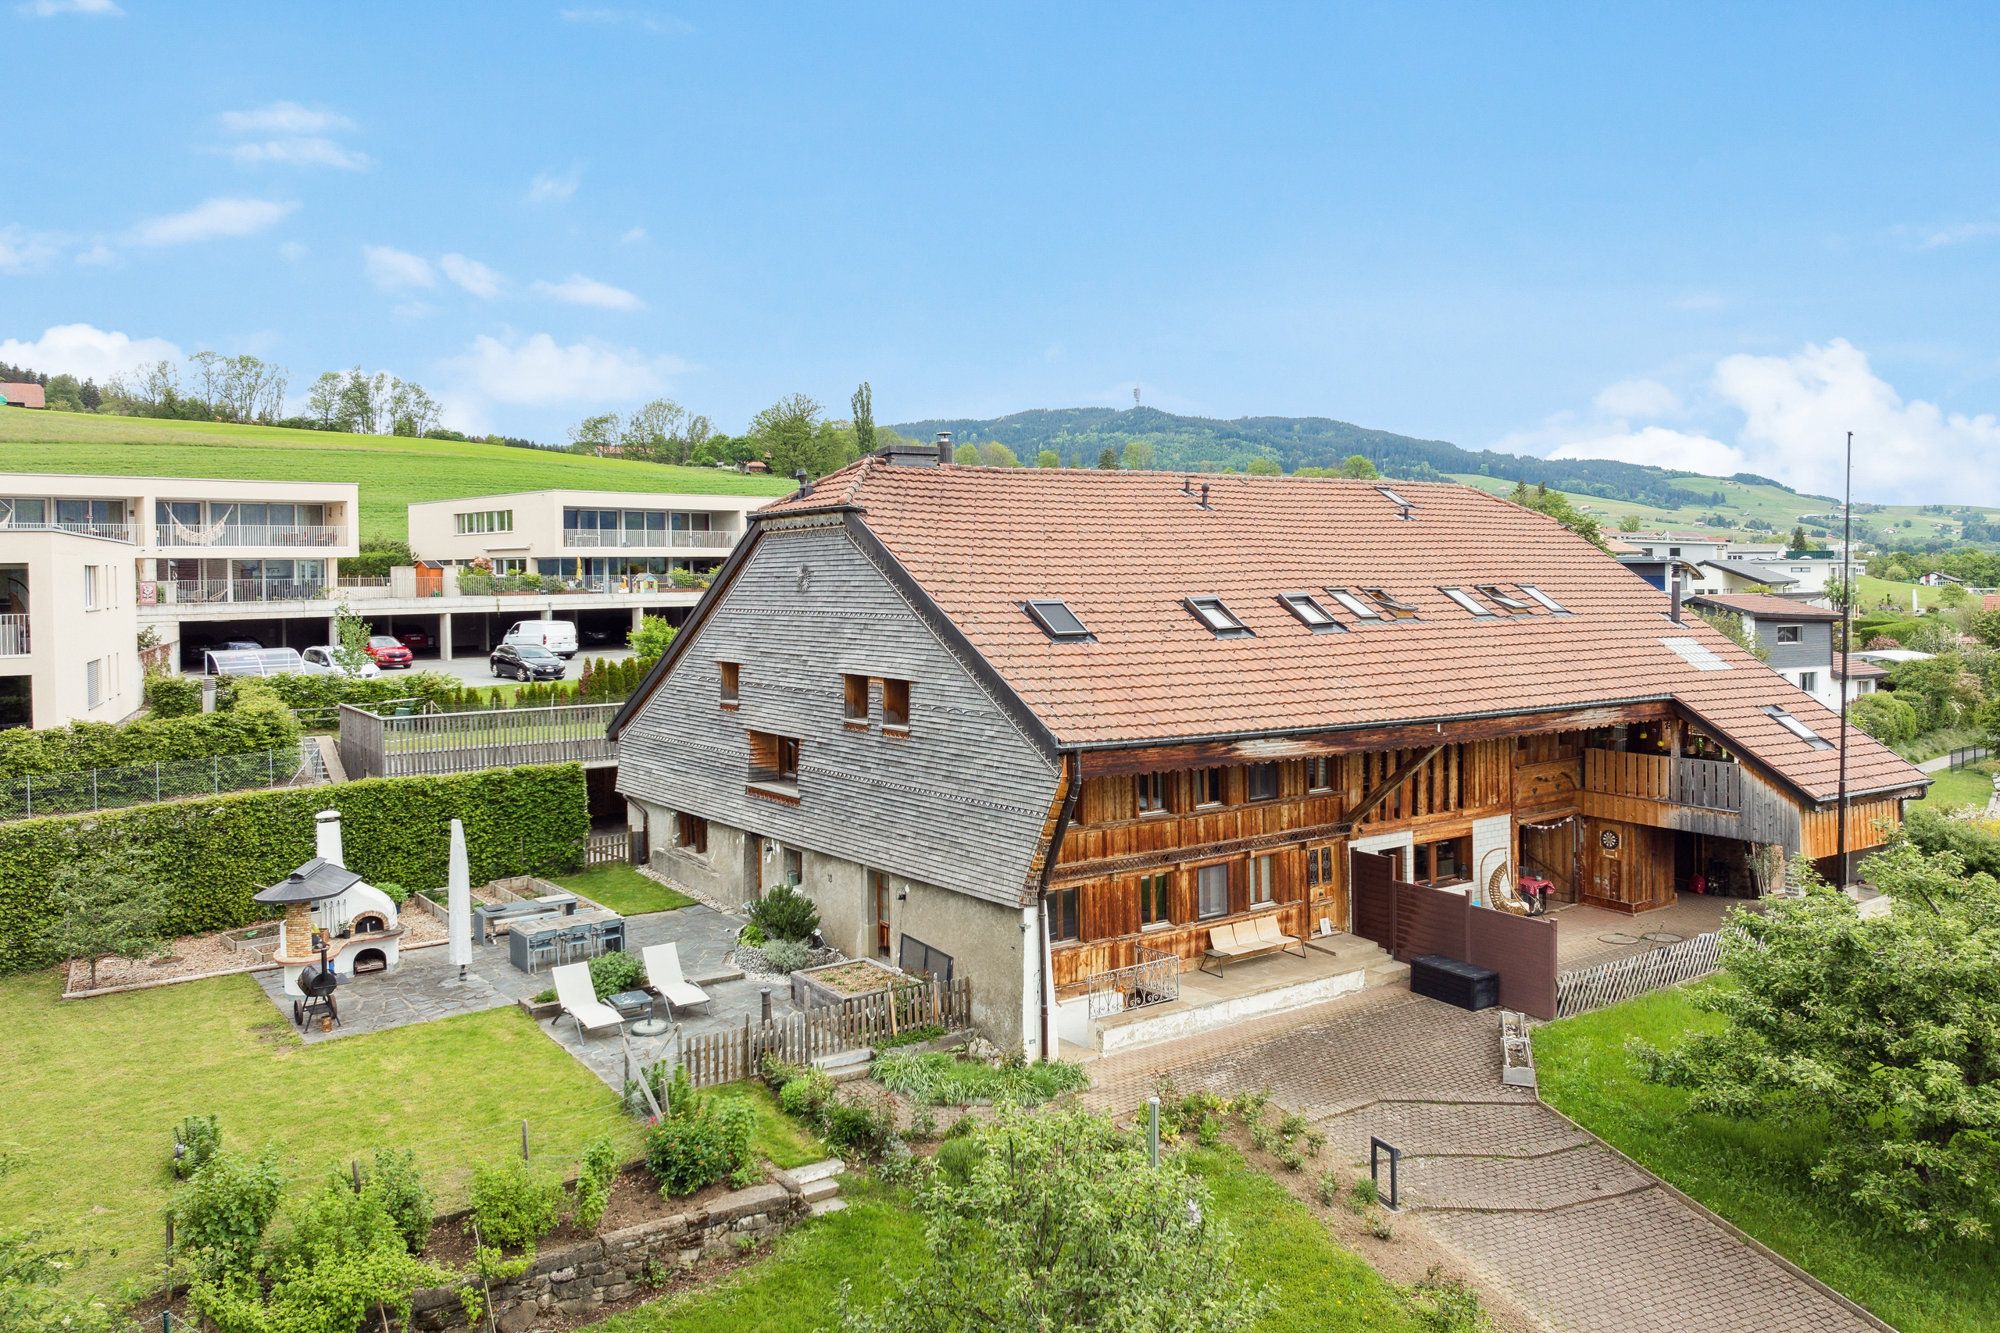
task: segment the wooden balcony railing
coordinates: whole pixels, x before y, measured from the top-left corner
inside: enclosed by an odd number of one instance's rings
[[[1698,808],[1739,813],[1743,810],[1742,769],[1733,763],[1595,749],[1585,749],[1584,787],[1586,791]]]

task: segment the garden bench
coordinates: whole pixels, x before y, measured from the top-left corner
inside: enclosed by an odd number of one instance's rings
[[[1216,975],[1222,975],[1227,962],[1232,959],[1253,957],[1295,949],[1302,958],[1307,955],[1304,940],[1284,933],[1275,916],[1268,914],[1250,920],[1220,925],[1210,929],[1210,944],[1200,964],[1202,970],[1209,970],[1212,962]]]

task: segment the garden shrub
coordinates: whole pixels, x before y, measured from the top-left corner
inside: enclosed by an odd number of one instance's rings
[[[194,1173],[172,1207],[177,1252],[200,1257],[205,1267],[225,1273],[248,1272],[278,1205],[285,1182],[275,1148],[268,1146],[255,1160],[218,1150],[203,1167]]]
[[[147,765],[289,749],[297,746],[301,734],[296,720],[274,694],[253,682],[238,693],[232,707],[204,715],[197,710],[187,715],[144,717],[124,723],[78,722],[46,729],[12,728],[0,731],[0,782],[10,783],[24,777],[133,765]]]
[[[753,921],[745,924],[739,932],[738,940],[739,944],[749,947],[760,947],[766,943],[766,938],[763,931]]]
[[[1954,818],[1919,806],[1913,806],[1908,812],[1899,841],[1909,843],[1928,856],[1947,851],[1961,857],[1967,871],[2000,877],[2000,832],[1992,823]]]
[[[761,946],[760,951],[765,961],[772,971],[788,975],[805,967],[810,960],[810,951],[807,945],[798,940],[774,939]]]
[[[799,1076],[783,1084],[778,1093],[779,1104],[783,1111],[818,1125],[825,1110],[834,1097],[836,1085],[832,1077],[822,1069],[801,1070]]]
[[[843,1153],[863,1158],[874,1158],[881,1154],[894,1136],[894,1115],[888,1100],[874,1101],[858,1097],[836,1097],[825,1104],[822,1121],[822,1136],[830,1146]]]
[[[155,719],[168,719],[200,715],[202,687],[198,678],[182,675],[154,674],[146,678],[143,700]]]
[[[749,921],[769,940],[804,941],[819,928],[819,915],[813,901],[794,886],[780,885],[769,891],[748,909]]]
[[[684,1069],[679,1069],[666,1089],[662,1116],[646,1130],[644,1152],[647,1166],[667,1196],[685,1196],[724,1178],[747,1180],[753,1168],[749,1145],[756,1113],[745,1102],[719,1102],[694,1090]]]
[[[365,1190],[375,1194],[394,1223],[408,1251],[414,1254],[421,1251],[427,1243],[434,1215],[434,1199],[414,1165],[412,1151],[378,1148],[365,1181]]]
[[[1419,1327],[1431,1333],[1488,1333],[1494,1326],[1475,1289],[1463,1280],[1448,1274],[1439,1266],[1433,1265],[1418,1283],[1396,1288],[1406,1308]]]
[[[481,1163],[474,1167],[470,1196],[473,1223],[481,1243],[515,1248],[529,1246],[556,1228],[561,1218],[563,1196],[562,1183],[551,1174],[515,1157],[500,1163]]]
[[[934,1157],[934,1166],[938,1172],[959,1183],[969,1180],[976,1164],[985,1151],[984,1144],[975,1137],[976,1123],[968,1116],[956,1123],[972,1127],[948,1138],[941,1143]]]
[[[379,882],[372,885],[390,898],[392,902],[400,908],[406,904],[412,893],[410,889],[398,883],[390,882]]]
[[[130,1333],[134,1325],[125,1313],[109,1302],[77,1291],[65,1291],[61,1284],[87,1259],[84,1251],[46,1246],[41,1232],[25,1230],[0,1230],[0,1330],[61,1330],[65,1333]]]
[[[609,1136],[600,1136],[586,1144],[581,1154],[575,1190],[575,1220],[580,1229],[594,1231],[604,1216],[617,1174],[618,1162],[615,1144]]]
[[[250,896],[281,879],[314,855],[314,812],[330,807],[341,811],[348,866],[369,881],[447,882],[449,819],[463,820],[473,883],[518,874],[557,875],[581,868],[589,824],[584,773],[578,765],[552,765],[445,776],[374,779],[323,787],[239,793],[82,816],[11,821],[0,825],[0,974],[55,961],[48,935],[57,910],[51,890],[57,868],[105,840],[148,852],[164,881],[168,908],[161,928],[169,937],[240,926],[270,917]]]
[[[612,994],[637,989],[643,976],[643,969],[638,959],[627,952],[613,951],[593,957],[587,965],[596,997],[601,1000]]]
[[[171,1159],[171,1170],[176,1179],[187,1179],[211,1159],[220,1146],[220,1134],[218,1118],[213,1115],[202,1116],[190,1115],[181,1121],[173,1133],[175,1151]]]

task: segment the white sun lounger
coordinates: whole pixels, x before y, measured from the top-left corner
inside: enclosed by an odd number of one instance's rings
[[[580,1036],[587,1036],[590,1032],[621,1029],[623,1019],[615,1009],[596,998],[587,963],[574,963],[553,968],[552,974],[560,1008],[576,1022]]]
[[[682,1007],[710,1004],[709,998],[701,988],[686,980],[682,971],[676,944],[669,942],[643,947],[642,958],[648,982],[668,1001],[670,1010],[677,1005]]]

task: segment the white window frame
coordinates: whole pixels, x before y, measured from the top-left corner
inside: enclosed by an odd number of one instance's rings
[[[1567,614],[1567,609],[1553,598],[1534,585],[1518,584],[1519,590],[1551,612],[1559,614]]]
[[[1344,626],[1312,594],[1305,592],[1286,592],[1280,594],[1279,600],[1298,620],[1314,633],[1344,630]]]
[[[1188,596],[1186,604],[1191,613],[1218,637],[1238,637],[1250,635],[1252,631],[1231,611],[1219,596],[1210,595]]]
[[[1494,611],[1480,603],[1462,587],[1443,587],[1439,590],[1450,600],[1473,616],[1480,618],[1494,618]]]
[[[1328,593],[1339,603],[1358,619],[1380,621],[1385,619],[1383,613],[1364,602],[1361,597],[1345,589],[1329,588]]]

